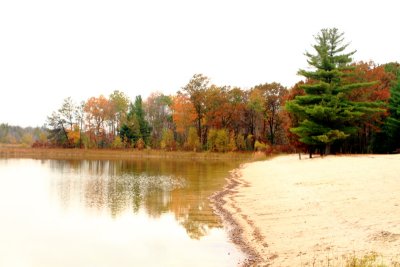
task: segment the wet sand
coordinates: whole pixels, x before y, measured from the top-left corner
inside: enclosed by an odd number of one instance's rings
[[[232,172],[225,189],[212,197],[216,211],[223,217],[229,229],[232,241],[241,247],[249,258],[241,264],[251,266],[345,266],[353,257],[360,258],[373,252],[377,255],[376,262],[392,266],[400,266],[400,155],[327,156],[329,157],[308,159],[304,154],[301,161],[297,155],[285,155],[266,161],[247,164]]]

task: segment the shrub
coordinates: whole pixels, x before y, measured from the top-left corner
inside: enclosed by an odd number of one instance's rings
[[[176,149],[176,143],[174,138],[174,134],[172,130],[170,129],[164,129],[162,136],[161,144],[161,148],[166,150],[170,150],[171,151]]]
[[[201,148],[199,139],[196,128],[192,127],[189,128],[188,136],[187,140],[184,145],[184,149],[189,150],[197,151]]]
[[[123,144],[122,140],[120,136],[119,136],[115,137],[115,138],[111,144],[111,148],[115,149],[119,149],[124,147],[124,142]]]
[[[249,134],[246,139],[246,149],[249,150],[254,150],[254,136],[250,134]]]
[[[385,265],[377,263],[379,262],[378,257],[379,255],[375,252],[371,252],[367,254],[360,258],[358,258],[354,256],[348,259],[346,263],[346,267],[374,267],[372,266],[380,267],[384,267]]]
[[[141,138],[139,138],[135,145],[135,147],[139,150],[141,150],[145,148],[145,143],[143,139]]]
[[[259,140],[255,141],[255,143],[254,147],[256,151],[266,152],[265,151],[267,150],[268,146],[268,145],[258,141]]]
[[[229,150],[229,142],[230,140],[228,132],[226,129],[221,129],[217,131],[217,133],[215,142],[216,150],[219,152],[225,152]]]
[[[33,135],[29,133],[25,133],[22,137],[22,140],[21,140],[24,145],[29,145],[29,146],[33,144],[34,141],[33,136]]]
[[[236,143],[237,149],[242,151],[246,150],[246,144],[244,136],[241,134],[239,134],[236,138]]]
[[[234,132],[231,132],[229,139],[229,142],[228,147],[229,151],[237,151],[238,149],[236,143],[235,135]]]
[[[208,131],[207,142],[207,146],[208,150],[213,151],[217,150],[216,149],[217,130],[215,129],[210,129],[209,133]]]

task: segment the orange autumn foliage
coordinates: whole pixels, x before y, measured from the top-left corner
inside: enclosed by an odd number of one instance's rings
[[[384,66],[377,66],[374,62],[370,61],[371,62],[359,62],[352,65],[355,67],[354,74],[347,79],[351,82],[376,82],[373,85],[359,88],[352,91],[349,97],[350,100],[358,102],[377,102],[388,103],[390,96],[390,91],[391,83],[394,78],[392,73],[386,72]],[[365,126],[370,128],[374,131],[379,132],[382,124],[388,113],[386,112],[381,113],[377,112],[372,114],[369,116],[364,118],[364,122]]]
[[[190,126],[192,126],[197,117],[194,107],[190,100],[187,96],[181,94],[177,94],[173,99],[171,108],[173,113],[172,114],[173,122],[175,123],[176,127],[176,132],[181,134],[185,134]]]
[[[355,67],[354,73],[355,74],[347,78],[348,81],[356,83],[357,82],[377,82],[373,85],[359,88],[352,91],[349,97],[351,101],[365,102],[369,102],[382,101],[387,102],[390,97],[390,90],[391,82],[394,78],[392,73],[386,72],[384,66],[377,66],[374,62],[370,61],[371,62],[359,62],[352,65]]]

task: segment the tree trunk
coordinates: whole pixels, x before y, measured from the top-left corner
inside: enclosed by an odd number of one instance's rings
[[[331,154],[331,144],[326,144],[325,149],[325,154],[327,155]]]
[[[270,133],[270,139],[271,145],[274,145],[275,141],[275,135],[274,126],[274,122],[272,118],[269,123]]]
[[[79,148],[82,148],[82,120],[80,120],[80,127],[79,131],[80,129],[79,136]]]
[[[62,123],[61,126],[64,134],[65,135],[68,147],[70,147],[70,143],[67,132],[66,131]]]
[[[197,123],[197,130],[199,138],[200,144],[204,145],[203,144],[202,132],[201,125],[201,120],[202,119],[198,118]]]

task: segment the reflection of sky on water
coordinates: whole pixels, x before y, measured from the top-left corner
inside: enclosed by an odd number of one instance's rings
[[[75,161],[0,160],[0,212],[7,215],[0,221],[2,241],[0,245],[0,266],[181,266],[232,266],[239,259],[240,253],[230,244],[218,218],[213,214],[208,201],[209,194],[223,184],[223,177],[231,166],[220,166],[219,171],[216,164],[206,167],[203,163],[191,164],[153,161],[146,162]]]

